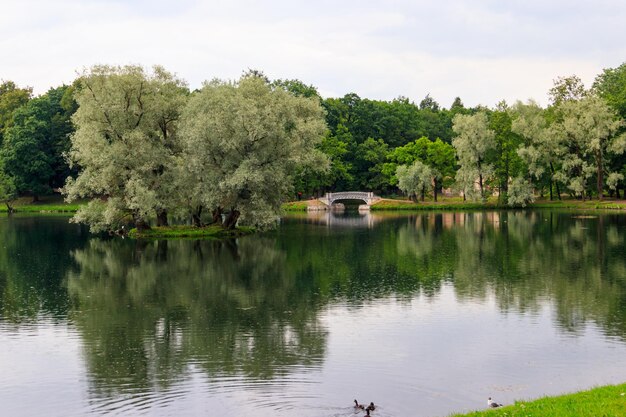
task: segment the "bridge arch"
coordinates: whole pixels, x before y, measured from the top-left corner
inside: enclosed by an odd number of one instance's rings
[[[340,200],[359,200],[364,202],[366,207],[369,208],[371,204],[381,199],[372,192],[346,191],[347,192],[327,193],[326,192],[325,196],[319,199],[320,201],[329,207],[336,202]]]

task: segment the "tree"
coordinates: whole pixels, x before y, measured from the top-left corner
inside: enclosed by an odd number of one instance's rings
[[[13,113],[20,107],[27,103],[30,99],[32,95],[32,87],[22,88],[18,88],[14,82],[10,81],[3,81],[0,85],[0,145],[2,145],[5,130],[12,125]]]
[[[36,201],[39,195],[47,194],[56,188],[61,187],[69,173],[69,169],[63,155],[69,148],[69,137],[73,129],[70,119],[74,107],[63,108],[64,98],[69,87],[64,86],[52,89],[45,94],[30,101],[14,112],[12,126],[6,129],[5,140],[0,151],[0,156],[3,160],[6,172],[14,179],[19,194],[31,193]]]
[[[0,169],[0,202],[4,202],[7,207],[8,212],[10,215],[13,211],[12,201],[13,202],[17,196],[16,187],[15,187],[13,179]]]
[[[565,150],[562,144],[552,135],[546,111],[532,100],[527,103],[517,102],[510,110],[512,121],[511,130],[522,137],[522,143],[516,152],[527,166],[529,178],[533,177],[539,182],[547,183],[549,188],[550,200],[553,200],[553,188],[556,187],[557,196],[560,200],[559,174],[557,175]]]
[[[0,153],[0,158],[3,162],[5,172],[9,174],[13,179],[18,193],[31,193],[34,201],[38,201],[38,196],[51,192],[49,180],[53,173],[51,165],[51,155],[46,152],[47,131],[46,116],[47,109],[45,99],[34,99],[31,106],[21,108],[14,114],[14,124],[7,130]]]
[[[559,107],[560,120],[553,125],[554,133],[571,151],[564,164],[568,164],[574,174],[570,179],[570,188],[584,197],[586,182],[594,173],[596,178],[596,191],[599,199],[603,199],[604,180],[610,158],[617,154],[622,154],[626,148],[626,134],[617,135],[624,121],[618,119],[616,113],[600,97],[589,95],[582,99],[563,102]],[[612,184],[619,179],[619,173],[612,173]]]
[[[509,111],[509,107],[505,101],[501,101],[490,115],[489,127],[494,131],[496,145],[494,150],[495,154],[494,163],[494,171],[499,191],[499,200],[505,203],[507,202],[508,186],[510,178],[517,176],[521,168],[521,161],[517,153],[519,147],[522,139],[516,133],[512,131],[512,119]]]
[[[486,160],[487,153],[496,147],[495,138],[495,134],[488,126],[488,118],[485,112],[480,112],[473,115],[469,115],[457,114],[453,120],[453,129],[457,136],[453,139],[452,144],[456,151],[460,164],[458,180],[462,180],[461,184],[464,194],[471,193],[476,179],[478,179],[481,199],[485,200],[484,184],[484,180],[493,173],[493,164]]]
[[[602,73],[597,76],[593,84],[592,89],[598,96],[606,100],[607,103],[618,112],[623,119],[626,119],[626,62],[615,68],[604,69]]]
[[[358,178],[357,186],[370,190],[377,190],[382,191],[389,184],[389,180],[384,169],[388,153],[388,145],[381,139],[376,140],[369,137],[366,141],[358,145],[355,154],[355,166],[360,174]]]
[[[398,166],[396,172],[396,176],[398,179],[398,188],[407,194],[409,198],[416,202],[418,194],[423,202],[425,198],[425,194],[432,186],[432,180],[433,174],[430,167],[418,160],[409,166],[405,165]]]
[[[455,151],[453,146],[443,142],[439,138],[432,142],[430,144],[427,151],[427,164],[431,169],[433,184],[433,191],[434,201],[437,202],[437,195],[439,191],[447,182],[451,182],[455,175],[456,163]]]
[[[579,100],[586,96],[587,92],[581,79],[577,75],[572,75],[568,77],[559,77],[553,81],[553,87],[550,89],[548,94],[553,105],[557,106],[564,102]]]
[[[316,88],[312,85],[307,85],[301,81],[296,79],[279,79],[272,82],[271,81],[271,85],[276,88],[282,88],[294,95],[308,98],[315,97],[320,99],[320,95]]]
[[[240,218],[243,222],[259,227],[275,224],[282,203],[292,195],[293,176],[297,168],[307,166],[323,170],[327,165],[327,160],[316,147],[322,139],[326,130],[323,112],[318,99],[294,96],[283,89],[274,89],[261,77],[247,76],[234,83],[216,80],[206,84],[189,102],[183,115],[182,135],[186,160],[196,182],[201,182],[199,200],[215,212],[227,211],[227,216],[223,223],[224,228],[234,228]]]
[[[93,231],[111,230],[126,222],[129,215],[138,229],[148,228],[150,217],[156,215],[158,225],[167,225],[167,209],[180,203],[173,200],[175,183],[173,179],[180,147],[177,123],[188,93],[185,83],[160,67],[154,67],[152,74],[147,74],[141,66],[95,66],[81,76],[75,96],[79,106],[72,119],[77,129],[71,140],[71,147],[68,156],[72,165],[81,169],[76,178],[69,177],[63,191],[68,201],[86,197],[92,199],[89,204],[80,208],[72,221],[88,223]]]

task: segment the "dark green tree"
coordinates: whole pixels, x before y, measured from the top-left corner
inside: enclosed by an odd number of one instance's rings
[[[69,136],[73,130],[70,118],[75,108],[73,100],[66,95],[69,87],[63,86],[58,88],[52,89],[42,96],[32,100],[14,112],[12,126],[6,129],[4,141],[0,150],[0,158],[3,162],[5,172],[14,179],[17,192],[21,194],[31,194],[35,201],[42,195],[49,193],[55,188],[61,187],[69,173],[69,169],[62,155],[69,149]]]
[[[2,143],[5,130],[12,125],[13,113],[20,107],[27,103],[30,99],[32,95],[32,87],[22,88],[18,88],[14,82],[10,81],[3,81],[0,85],[0,146]]]

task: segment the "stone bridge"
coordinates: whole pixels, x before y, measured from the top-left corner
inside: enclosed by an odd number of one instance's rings
[[[334,202],[341,200],[359,200],[365,203],[366,208],[369,208],[371,204],[381,199],[372,192],[368,192],[348,191],[346,192],[328,193],[323,197],[318,200],[330,207]]]

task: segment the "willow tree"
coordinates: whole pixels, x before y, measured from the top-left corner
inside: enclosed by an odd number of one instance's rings
[[[622,154],[626,148],[626,134],[618,134],[624,122],[619,119],[615,111],[602,99],[593,95],[588,95],[579,100],[571,100],[563,102],[557,109],[558,118],[552,127],[553,135],[569,150],[563,157],[563,168],[569,168],[569,185],[570,189],[584,198],[585,191],[588,187],[587,181],[595,175],[598,199],[602,199],[605,182],[605,176],[608,176],[610,186],[615,187],[616,183],[623,178],[621,173],[613,172],[608,172],[609,162],[615,155]]]
[[[457,182],[463,181],[462,187],[465,193],[472,192],[474,183],[478,178],[481,199],[485,200],[484,183],[485,179],[494,172],[493,164],[489,163],[487,159],[487,155],[490,150],[494,149],[496,145],[495,138],[495,132],[489,129],[488,118],[484,112],[480,112],[472,115],[457,114],[453,120],[453,130],[457,136],[453,139],[452,144],[456,151],[458,158],[460,167],[457,175]]]
[[[533,177],[538,181],[549,182],[550,201],[553,199],[553,186],[556,186],[557,198],[561,199],[558,174],[565,149],[561,143],[552,136],[546,111],[534,101],[530,100],[526,104],[519,101],[510,109],[512,120],[512,131],[523,137],[523,142],[516,152],[528,167],[529,177]]]
[[[95,66],[80,77],[75,96],[79,107],[73,117],[76,130],[71,139],[71,148],[68,154],[69,162],[81,170],[76,178],[69,177],[63,190],[68,202],[80,198],[92,198],[91,202],[80,208],[73,221],[88,223],[93,231],[110,230],[127,221],[130,216],[139,229],[148,227],[148,219],[156,215],[158,224],[167,224],[167,209],[177,203],[170,200],[175,186],[173,170],[176,165],[176,155],[180,153],[177,124],[181,110],[186,100],[187,90],[185,83],[160,67],[155,67],[150,75],[140,66]]]
[[[423,202],[424,201],[426,192],[432,188],[433,172],[432,168],[417,159],[410,165],[402,165],[397,167],[396,172],[396,176],[398,180],[398,188],[407,194],[411,200],[416,201],[418,194]]]
[[[222,213],[227,214],[222,226],[233,229],[240,218],[242,222],[259,227],[268,226],[277,220],[281,204],[292,194],[293,174],[301,166],[326,167],[329,161],[314,147],[321,142],[326,130],[324,115],[318,99],[294,95],[282,88],[273,86],[260,76],[246,75],[236,82],[214,81],[205,84],[201,90],[190,99],[183,114],[181,136],[184,142],[185,160],[196,184],[189,184],[198,195],[197,199],[214,212],[214,219],[219,220]]]

